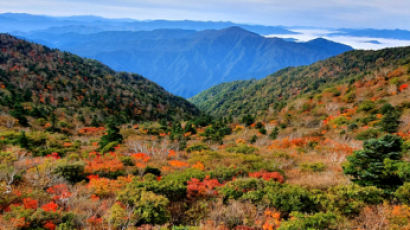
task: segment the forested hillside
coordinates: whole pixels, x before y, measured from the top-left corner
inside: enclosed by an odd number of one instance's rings
[[[111,116],[121,123],[127,123],[132,121],[188,118],[200,113],[193,105],[181,98],[172,95],[156,84],[139,75],[122,72],[115,72],[106,66],[94,60],[84,59],[72,54],[55,50],[39,45],[27,42],[5,34],[0,34],[0,105],[2,113],[10,113],[24,125],[28,125],[32,122],[38,125],[40,120],[59,120],[69,126],[78,125],[100,125]],[[27,117],[36,119],[28,122]]]
[[[334,89],[335,92],[341,94],[340,98],[354,96],[354,91],[358,89],[354,83],[368,80],[370,78],[378,84],[382,84],[378,79],[383,79],[385,85],[377,87],[374,92],[369,90],[369,94],[379,95],[379,97],[385,97],[388,90],[397,90],[399,82],[389,83],[389,77],[385,74],[402,66],[406,69],[410,61],[410,47],[400,48],[386,49],[378,51],[351,51],[329,59],[307,66],[283,69],[261,80],[242,81],[226,83],[213,87],[189,99],[201,109],[213,115],[220,116],[232,115],[237,116],[247,114],[267,115],[274,110],[281,109],[288,100],[303,95],[305,96],[318,94],[326,88],[330,88],[339,84],[345,90],[341,90]],[[359,103],[361,98],[356,98]]]

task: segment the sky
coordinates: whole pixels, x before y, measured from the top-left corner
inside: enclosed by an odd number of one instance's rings
[[[11,12],[38,14],[57,16],[86,15],[93,15],[111,18],[156,19],[169,19],[174,20],[187,19],[194,20],[231,21],[239,23],[245,23],[269,25],[300,26],[360,28],[410,29],[410,0],[0,0],[0,13]]]

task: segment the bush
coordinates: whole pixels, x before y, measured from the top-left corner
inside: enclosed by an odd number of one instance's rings
[[[325,170],[326,169],[326,165],[325,164],[321,162],[316,162],[318,163],[306,163],[301,165],[302,171],[313,172],[321,172]]]
[[[119,145],[119,142],[117,141],[112,141],[114,142],[110,142],[104,145],[104,147],[100,149],[101,153],[106,153],[111,151],[115,149],[113,148]]]
[[[132,157],[128,156],[124,156],[120,158],[120,159],[124,166],[134,166],[134,163]]]
[[[279,133],[279,128],[277,127],[275,127],[269,135],[269,137],[271,140],[275,140],[277,137]]]
[[[239,199],[247,193],[247,192],[257,190],[262,191],[262,195],[263,193],[264,181],[260,179],[250,178],[240,178],[242,179],[237,179],[233,181],[231,181],[227,183],[219,189],[220,192],[223,196],[225,200],[230,199]]]
[[[56,169],[55,167],[54,173],[62,177],[72,184],[76,183],[85,179],[84,169],[85,163],[80,161],[72,162],[62,161],[58,163]]]
[[[122,192],[120,192],[117,199],[123,203],[133,207],[133,210],[131,218],[134,220],[137,225],[148,224],[156,225],[157,224],[163,224],[167,222],[170,216],[167,208],[169,201],[165,196],[158,195],[153,192],[142,189],[136,189],[127,186],[127,188]]]
[[[242,123],[246,125],[247,126],[249,126],[255,122],[255,118],[252,116],[248,114],[249,115],[244,115],[242,118]]]
[[[330,212],[325,213],[321,212],[309,215],[296,212],[291,212],[291,218],[287,221],[283,222],[277,230],[290,230],[313,229],[338,229],[337,226],[339,217],[335,214]]]
[[[387,135],[379,139],[372,139],[364,142],[363,150],[355,151],[352,155],[347,157],[348,162],[343,166],[344,174],[350,175],[353,182],[363,186],[376,186],[380,188],[394,190],[399,186],[403,184],[403,182],[392,167],[394,167],[400,162],[402,157],[401,150],[402,140],[400,137],[392,135]]]
[[[186,151],[189,153],[194,152],[198,152],[196,151],[200,152],[205,150],[209,150],[210,149],[207,145],[201,144],[197,144],[193,145],[187,148]]]
[[[256,152],[259,150],[256,147],[248,146],[244,144],[240,144],[242,145],[233,146],[235,147],[230,147],[226,148],[227,151],[231,153],[236,153],[251,154]]]
[[[257,136],[255,135],[253,135],[249,141],[252,145],[253,144],[257,141]]]
[[[210,174],[211,178],[215,178],[216,179],[220,182],[228,181],[232,180],[233,177],[237,176],[240,172],[241,171],[237,168],[231,167],[218,167],[210,172]]]
[[[144,175],[149,173],[154,175],[157,176],[161,176],[161,171],[160,169],[148,166],[147,166],[144,171]]]
[[[405,204],[410,205],[410,182],[406,182],[396,190],[394,194],[397,199],[402,203]]]
[[[384,193],[383,190],[377,188],[373,186],[363,187],[352,184],[354,185],[339,186],[333,187],[328,190],[324,197],[318,197],[319,202],[322,204],[322,210],[329,210],[340,213],[347,216],[353,216],[358,215],[363,207],[367,204],[378,204],[382,202]]]
[[[376,104],[372,101],[362,101],[359,106],[358,109],[358,111],[363,111],[368,112],[372,110],[376,107]]]
[[[367,140],[372,138],[376,138],[378,137],[380,133],[381,132],[376,129],[372,129],[372,128],[361,132],[356,135],[356,139],[361,140]]]
[[[264,195],[265,193],[264,199],[268,201],[274,208],[282,212],[289,213],[293,211],[308,212],[313,212],[317,210],[317,206],[314,200],[313,194],[307,190],[301,187],[293,185],[285,184],[278,185],[277,183],[273,182],[267,182],[267,186],[264,190]]]
[[[175,172],[162,177],[160,181],[158,181],[153,177],[149,177],[145,176],[143,181],[135,177],[132,182],[128,185],[130,189],[136,189],[134,190],[142,189],[166,196],[169,199],[174,201],[183,199],[186,197],[187,183],[191,178],[196,178],[201,180],[205,177],[205,173],[199,170],[193,169],[189,169],[179,172]],[[152,175],[154,174],[148,173],[145,175]]]

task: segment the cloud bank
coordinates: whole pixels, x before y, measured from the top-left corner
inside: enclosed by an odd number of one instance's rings
[[[203,0],[199,1],[189,0],[72,0],[13,0],[13,1],[0,1],[0,12],[19,12],[59,16],[82,15],[95,15],[113,18],[154,19],[165,19],[178,20],[182,19],[201,20],[218,20],[269,25],[303,26],[338,27],[362,28],[366,27],[377,28],[393,28],[410,29],[410,0],[285,0]]]

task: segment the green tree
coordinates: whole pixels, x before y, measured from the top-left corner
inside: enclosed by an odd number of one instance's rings
[[[242,118],[242,123],[243,123],[247,126],[249,126],[255,122],[255,118],[251,115],[247,114],[248,115],[244,115]]]
[[[365,141],[363,150],[355,151],[353,155],[347,157],[348,162],[343,167],[344,173],[351,176],[353,182],[363,186],[377,186],[377,187],[389,190],[394,189],[403,184],[403,182],[397,174],[397,170],[393,170],[394,166],[401,162],[402,155],[401,152],[402,138],[390,134],[378,139],[372,139]]]
[[[390,110],[389,112],[385,113],[380,122],[381,123],[379,123],[383,131],[390,133],[394,133],[398,131],[397,130],[400,124],[400,120],[399,120],[401,115],[400,112],[399,112],[395,110]]]
[[[114,122],[109,122],[107,125],[107,134],[101,137],[101,139],[99,143],[99,146],[100,150],[110,143],[115,142],[121,143],[123,140],[123,136],[118,132],[120,131],[118,127],[117,128]]]
[[[279,133],[279,131],[278,127],[275,127],[269,135],[269,138],[273,140],[275,140],[277,137]]]

